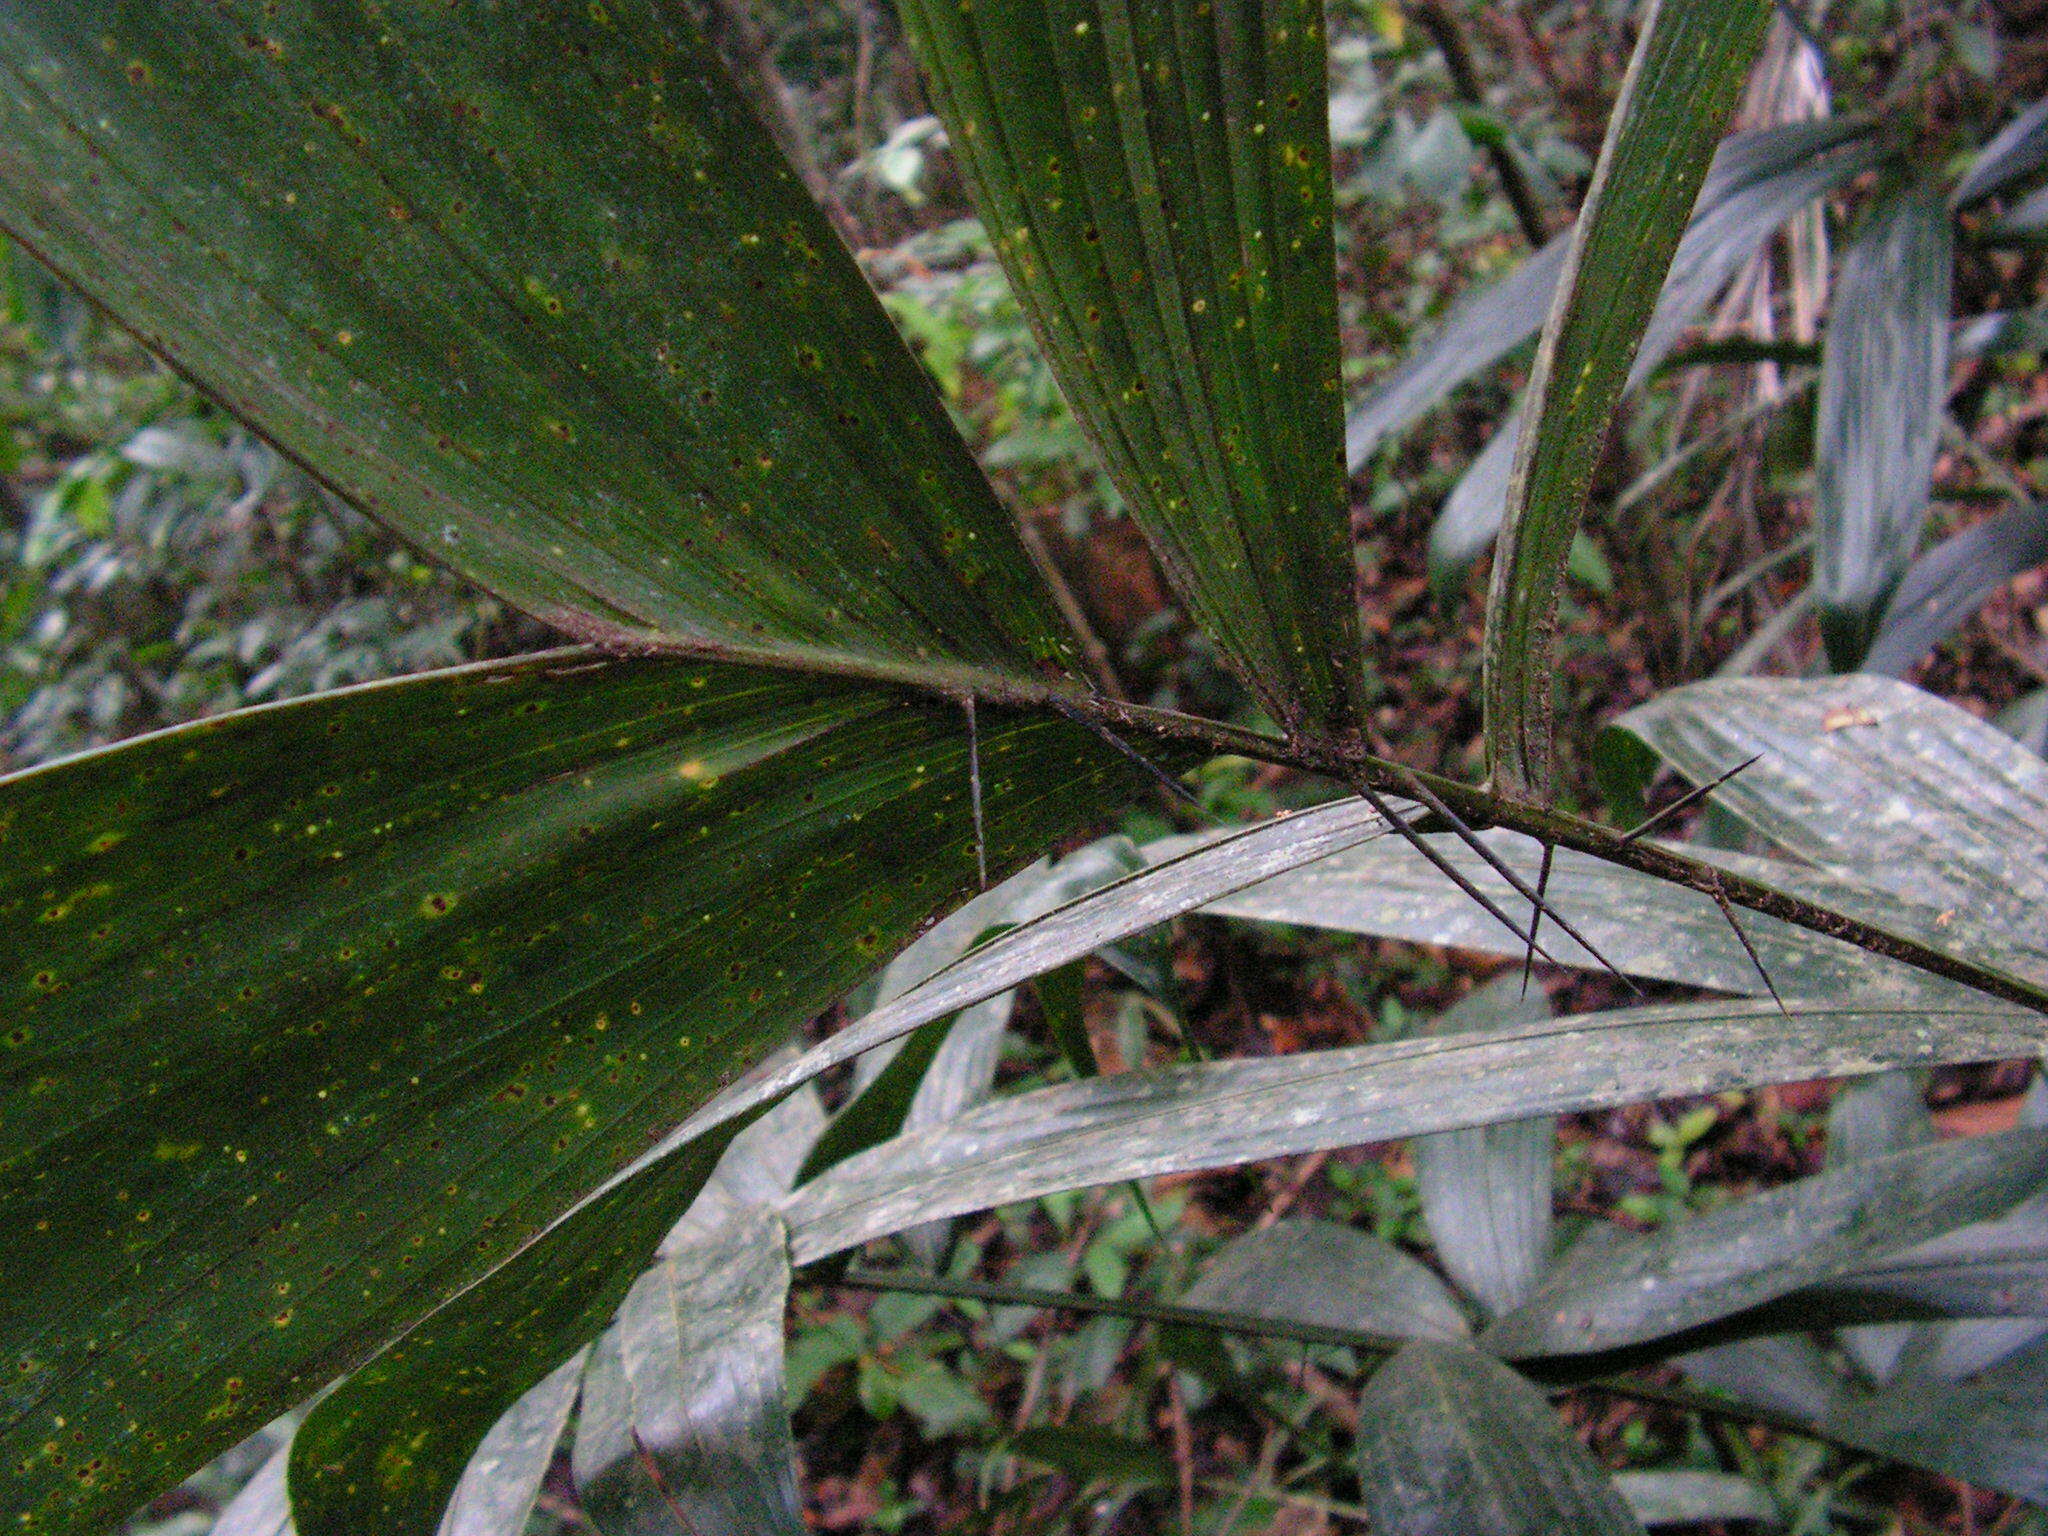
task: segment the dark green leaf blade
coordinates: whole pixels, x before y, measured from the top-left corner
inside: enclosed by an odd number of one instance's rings
[[[959,712],[875,688],[717,664],[616,660],[573,651],[385,684],[206,722],[0,782],[0,983],[10,994],[0,1050],[0,1335],[9,1369],[3,1436],[27,1530],[85,1531],[116,1516],[324,1384],[488,1272],[976,883],[965,735]],[[1078,727],[983,711],[980,746],[991,867],[1016,868],[1111,794],[1130,769]],[[55,1415],[80,1439],[50,1441]]]
[[[1409,1148],[1424,1219],[1442,1265],[1459,1285],[1495,1316],[1509,1309],[1525,1297],[1550,1259],[1556,1120],[1548,1116],[1504,1122],[1413,1139]],[[1437,1021],[1434,1034],[1495,1029],[1549,1018],[1549,999],[1540,986],[1527,986],[1520,975],[1506,974],[1472,992]]]
[[[1334,273],[1323,8],[1319,0],[1221,0],[1212,6],[1127,5],[1118,0],[913,0],[900,11],[994,243],[1062,386],[1180,595],[1283,729],[1327,733],[1357,727],[1362,672],[1346,497]]]
[[[1504,1365],[1468,1346],[1418,1343],[1408,1345],[1369,1381],[1359,1405],[1362,1427],[1358,1453],[1363,1494],[1373,1532],[1387,1536],[1549,1536],[1566,1531],[1594,1536],[1642,1536],[1642,1529],[1611,1481],[1564,1425],[1539,1391]]]
[[[499,1417],[587,1342],[618,1306],[661,1237],[699,1194],[741,1122],[730,1122],[666,1159],[652,1174],[623,1183],[577,1209],[353,1374],[315,1407],[293,1441],[289,1473],[292,1509],[299,1536],[343,1536],[369,1529],[391,1536],[433,1536],[468,1464]]]
[[[1874,1256],[2004,1212],[2048,1178],[2048,1130],[2024,1129],[1861,1160],[1648,1234],[1627,1235],[1612,1227],[1595,1228],[1555,1265],[1529,1300],[1495,1324],[1483,1341],[1498,1353],[1521,1357],[1595,1353],[1692,1328],[1828,1280]]]
[[[1547,796],[1551,779],[1554,615],[1569,553],[1612,417],[1722,129],[1772,18],[1769,0],[1652,0],[1575,234],[1565,277],[1537,354],[1488,606],[1483,692],[1489,761],[1498,788]]]
[[[1939,643],[1976,613],[1988,597],[2016,576],[2048,561],[2048,504],[2039,503],[2007,509],[1950,537],[1916,560],[1899,581],[1862,663],[1862,671],[1903,677]]]
[[[1469,1325],[1454,1296],[1431,1270],[1370,1232],[1320,1219],[1288,1218],[1235,1237],[1216,1254],[1184,1298],[1188,1306],[1397,1338],[1458,1339],[1469,1335]]]
[[[1816,426],[1814,586],[1830,661],[1845,671],[1862,661],[1883,608],[1915,554],[1925,516],[1946,391],[1953,256],[1949,214],[1935,191],[1923,182],[1903,181],[1872,204],[1845,257],[1823,349]]]
[[[398,11],[181,0],[25,0],[0,14],[0,222],[184,371],[356,504],[516,604],[586,640],[813,659],[919,677],[983,669],[1025,678],[1061,654],[1060,627],[1013,528],[854,264],[679,7],[642,0],[573,7],[490,3]]]

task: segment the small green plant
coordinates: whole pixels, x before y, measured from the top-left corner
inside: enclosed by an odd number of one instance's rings
[[[1616,409],[1657,330],[1709,164],[1773,17],[1765,0],[1652,3],[1543,326],[1504,499],[1483,654],[1487,784],[1416,771],[1381,749],[1361,637],[1346,486],[1324,14],[1312,0],[905,4],[901,16],[1016,302],[1088,443],[1238,703],[1224,716],[1129,702],[1050,565],[998,498],[876,296],[687,15],[657,0],[369,7],[21,0],[0,17],[0,223],[311,477],[575,645],[228,714],[0,780],[0,1253],[5,1253],[0,1461],[18,1531],[99,1531],[290,1409],[304,1418],[221,1522],[229,1530],[481,1536],[520,1528],[565,1437],[583,1512],[601,1530],[802,1531],[783,1324],[794,1275],[1013,1306],[1053,1303],[1172,1324],[1176,1369],[1237,1370],[1186,1335],[1280,1336],[1374,1361],[1350,1451],[1378,1530],[1637,1530],[1633,1507],[1547,1404],[1545,1387],[1579,1379],[1646,1397],[1632,1365],[1828,1316],[1843,1328],[2014,1312],[1999,1264],[2034,1273],[2048,1132],[2036,1127],[1869,1158],[1705,1215],[1549,1252],[1550,1118],[1571,1109],[2040,1052],[2047,1009],[2048,769],[1958,710],[1873,679],[1693,685],[1632,712],[1600,755],[1619,805],[1662,759],[1782,855],[1725,854],[1560,809],[1553,693],[1562,584],[1598,576],[1579,527]],[[1174,980],[1130,941],[1193,911],[1418,937],[1734,994],[1325,1051],[1102,1070],[1062,988],[1091,955],[1168,997]],[[1173,1305],[1119,1295],[1165,1201],[1139,1202],[1073,1256],[1089,1292],[1006,1291],[930,1270],[875,1274],[846,1256],[893,1235],[930,1264],[961,1214],[1192,1168],[1415,1137],[1417,1199],[1458,1295],[1414,1259],[1350,1227],[1277,1224],[1231,1248]],[[1788,1403],[1785,1386],[1681,1404],[1837,1440],[2039,1498],[2040,1350],[2026,1347],[1964,1375]],[[1246,825],[1044,865],[1046,851],[1221,756],[1314,775],[1331,798]],[[841,1338],[869,1405],[951,1425],[986,1409],[900,1300]],[[1031,986],[1071,1081],[993,1094],[1011,1007]],[[828,1120],[814,1084],[856,1057],[851,1096]],[[85,474],[64,511],[91,519],[119,488]],[[798,1052],[799,1030],[842,1001],[853,1022]],[[923,327],[942,374],[959,328]],[[1457,131],[1511,151],[1479,111]],[[1250,799],[1212,771],[1210,804]]]

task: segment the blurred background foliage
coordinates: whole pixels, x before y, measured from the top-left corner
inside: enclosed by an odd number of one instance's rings
[[[278,455],[166,371],[17,248],[5,250],[0,276],[0,667],[0,760],[16,768],[212,713],[528,648],[546,641],[545,631],[447,577],[370,522],[324,495]]]
[[[234,707],[535,648],[555,640],[329,498],[14,248],[0,260],[0,765],[11,769]],[[838,1531],[1325,1532],[1360,1528],[1343,1484],[1358,1362],[1341,1350],[1193,1340],[1116,1316],[1082,1318],[905,1295],[875,1297],[800,1280],[791,1322],[791,1385],[813,1526]],[[1168,595],[1037,354],[881,0],[692,0],[756,103],[836,220],[1031,538],[1064,576],[1119,687],[1162,705],[1249,718],[1253,705]],[[1860,175],[1792,221],[1719,292],[1610,444],[1567,598],[1561,709],[1587,723],[1714,670],[1795,674],[1828,668],[1811,600],[1816,390],[1838,251],[1881,186]],[[1332,101],[1346,369],[1362,396],[1455,309],[1569,224],[1628,54],[1632,5],[1619,0],[1332,0]],[[1497,966],[1461,952],[1193,917],[1117,967],[1091,962],[1080,993],[1086,1025],[1106,1065],[1300,1050],[1418,1032]],[[1514,406],[1526,344],[1372,447],[1352,486],[1376,725],[1408,761],[1466,775],[1476,771],[1482,571],[1431,569],[1431,527]],[[1413,1166],[1402,1148],[1365,1148],[1124,1190],[1055,1196],[961,1224],[944,1268],[1103,1296],[1178,1295],[1226,1237],[1294,1215],[1318,1215],[1425,1253]],[[1949,176],[2048,87],[2048,10],[2035,0],[1839,0],[1787,8],[1775,85],[1759,85],[1740,126],[1866,113],[1917,163]],[[1952,306],[1960,322],[1926,520],[1898,559],[2040,505],[2048,486],[2044,211],[2039,168],[1957,221]],[[1611,1217],[1648,1228],[1820,1166],[1831,1087],[1814,1084],[1566,1119],[1555,1173],[1561,1224]],[[1800,1532],[2042,1531],[2041,1518],[2014,1502],[1763,1431],[1735,1435],[1679,1413],[1595,1399],[1569,1413],[1609,1466],[1664,1472],[1743,1469],[1781,1528]],[[1920,683],[2037,741],[2048,721],[2048,579],[1987,532],[1999,575],[1901,669]],[[138,1534],[198,1536],[263,1456],[251,1445],[137,1518]],[[2025,1072],[1985,1069],[1937,1074],[1928,1101],[1957,1130],[2011,1122]],[[1203,771],[1206,809],[1227,820],[1315,793],[1279,770],[1221,761]],[[1027,996],[997,1072],[1000,1088],[1059,1079],[1070,1069],[1037,1028],[1045,1003]],[[558,1476],[533,1516],[535,1532],[589,1529]],[[1609,982],[1550,974],[1560,1009],[1605,1005]],[[1123,830],[1142,839],[1171,829],[1139,814]],[[1564,797],[1595,799],[1583,763]]]

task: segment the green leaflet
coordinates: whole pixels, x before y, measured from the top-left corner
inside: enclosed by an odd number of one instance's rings
[[[1552,755],[1553,626],[1566,563],[1613,415],[1717,141],[1772,16],[1770,0],[1652,0],[1574,238],[1560,294],[1538,348],[1488,605],[1483,692],[1489,762],[1497,787],[1511,793],[1549,794]]]
[[[1360,1399],[1359,1471],[1372,1531],[1387,1536],[1550,1536],[1564,1531],[1594,1536],[1641,1536],[1642,1529],[1607,1475],[1569,1432],[1539,1392],[1511,1370],[1467,1345],[1415,1342],[1375,1374]]]
[[[1950,215],[1933,186],[1904,180],[1872,204],[1845,257],[1823,351],[1816,420],[1814,584],[1828,656],[1838,671],[1860,664],[1887,602],[1916,551],[1927,512],[1930,482],[1947,390],[1953,256]]]
[[[581,639],[802,658],[925,679],[977,669],[1024,677],[1065,656],[1059,626],[1009,521],[848,255],[678,6],[640,0],[591,5],[283,6],[240,0],[23,0],[0,13],[0,224],[338,492],[467,574]]]
[[[663,1234],[696,1198],[740,1124],[729,1123],[665,1161],[658,1170],[621,1184],[575,1210],[483,1280],[356,1371],[312,1411],[292,1443],[288,1482],[297,1536],[348,1536],[370,1529],[388,1536],[434,1536],[472,1458],[505,1413],[584,1345],[619,1305]]]
[[[1357,726],[1361,668],[1347,512],[1333,266],[1326,61],[1321,0],[1226,0],[1200,7],[1107,0],[913,0],[900,10],[986,224],[1059,381],[1190,612],[1220,644],[1274,719],[1290,732],[1339,733]]]
[[[718,664],[615,660],[569,651],[369,687],[201,723],[0,782],[0,1256],[4,1391],[0,1437],[23,1530],[88,1531],[112,1519],[367,1356],[488,1272],[975,885],[976,865],[961,714],[882,689]],[[1129,767],[1073,725],[983,710],[979,743],[991,869],[1016,868],[1122,784]]]

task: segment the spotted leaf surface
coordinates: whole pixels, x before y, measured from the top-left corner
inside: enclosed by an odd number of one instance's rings
[[[1569,554],[1615,412],[1724,125],[1764,37],[1773,10],[1766,0],[1655,0],[1644,12],[1642,28],[1536,357],[1509,484],[1507,514],[1489,596],[1483,689],[1489,763],[1501,789],[1547,797],[1551,789],[1556,610]]]
[[[990,1101],[945,1124],[903,1134],[840,1164],[797,1190],[782,1209],[801,1265],[926,1221],[1036,1198],[1051,1192],[1653,1099],[1719,1092],[1810,1075],[1855,1075],[1893,1068],[2037,1053],[2048,1036],[2042,1016],[2006,1005],[1872,1006],[1740,1001],[1626,1009],[1506,1029],[1291,1055],[1126,1072]]]
[[[900,10],[992,238],[1062,386],[1180,595],[1285,728],[1332,729],[1354,724],[1361,673],[1346,503],[1331,213],[1325,44],[1320,0],[1224,0],[1212,6],[1129,5],[1120,0],[912,0]]]
[[[959,668],[1028,673],[1063,656],[1060,628],[1004,512],[849,257],[677,5],[631,0],[599,4],[289,5],[193,0],[24,0],[0,13],[0,223],[241,416],[350,499],[473,578],[581,638],[847,660],[912,675]]]
[[[658,1173],[620,1182],[581,1207],[349,1377],[314,1409],[291,1446],[290,1500],[299,1536],[349,1536],[370,1529],[388,1536],[437,1536],[463,1480],[504,1413],[595,1333],[619,1306],[667,1225],[700,1194],[737,1127],[729,1125],[662,1161]]]
[[[976,883],[965,730],[959,712],[878,689],[714,663],[611,659],[567,652],[370,687],[221,718],[0,782],[0,1339],[6,1364],[0,1445],[21,1530],[87,1531],[120,1514],[362,1359],[497,1266]],[[1078,727],[981,711],[980,756],[991,868],[1017,868],[1126,782],[1130,768]],[[635,1267],[681,1211],[658,1203],[577,1231],[582,1249],[633,1248],[632,1224],[653,1224]],[[535,1381],[575,1346],[535,1363]]]

